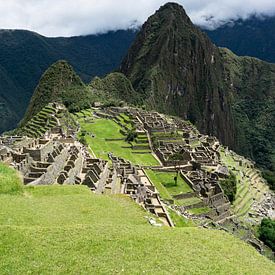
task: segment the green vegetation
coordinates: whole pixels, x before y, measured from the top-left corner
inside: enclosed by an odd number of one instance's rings
[[[190,219],[185,218],[182,216],[178,214],[174,211],[170,209],[168,209],[169,214],[173,222],[175,227],[193,227],[195,226],[194,222]]]
[[[220,49],[224,60],[227,77],[234,87],[238,87],[239,92],[236,92],[232,98],[232,112],[236,127],[236,139],[235,150],[239,153],[256,161],[259,166],[268,172],[273,177],[275,169],[275,118],[275,103],[274,98],[275,84],[275,69],[274,64],[266,63],[254,58],[246,57],[239,57],[235,55],[230,51],[226,49]]]
[[[0,132],[6,131],[15,128],[24,115],[34,90],[41,76],[50,65],[57,60],[64,59],[68,61],[72,65],[83,81],[88,82],[96,75],[103,76],[119,67],[121,60],[125,55],[136,34],[136,31],[130,30],[125,30],[113,31],[102,34],[74,37],[72,38],[68,37],[48,38],[33,32],[22,30],[5,30],[0,32],[0,58],[1,62],[0,75],[0,115],[1,119]]]
[[[193,208],[188,210],[188,212],[194,215],[198,215],[208,213],[211,209],[208,207],[200,207],[198,208]]]
[[[220,181],[220,184],[225,194],[228,198],[231,203],[233,203],[235,199],[237,191],[237,180],[235,175],[231,171],[229,177],[225,179]]]
[[[14,169],[10,168],[5,164],[0,162],[0,195],[3,194],[18,194],[22,193],[23,189],[23,187],[19,174]]]
[[[112,120],[104,119],[97,119],[92,123],[86,123],[84,119],[79,119],[80,124],[82,129],[88,133],[85,138],[91,150],[95,153],[97,157],[102,158],[108,160],[108,153],[112,152],[115,156],[121,157],[132,162],[133,164],[146,165],[158,165],[158,163],[151,153],[139,153],[132,150],[131,145],[125,141],[125,136],[120,132],[121,128],[117,123]],[[94,137],[90,136],[93,135]]]
[[[151,170],[146,170],[146,172],[149,177],[156,187],[160,194],[163,199],[169,200],[173,199],[172,195],[175,195],[194,192],[184,180],[179,175],[178,180],[176,185],[174,179],[176,173],[172,172],[159,172]]]
[[[174,199],[173,196],[181,194],[192,193],[194,192],[190,187],[182,178],[183,177],[178,176],[176,184],[174,179],[177,173],[173,172],[159,172],[147,169],[146,172],[150,179],[156,187],[160,195],[163,200],[172,201],[175,205],[182,206],[188,206],[200,203],[203,201],[194,194],[194,196],[188,198],[180,199]],[[208,213],[211,210],[207,207],[196,207],[187,211],[192,214],[196,215]],[[175,217],[174,213],[173,216],[178,223],[182,224],[182,221],[180,221]]]
[[[240,164],[238,160],[239,156],[235,155],[236,161],[231,153],[225,153],[224,148],[220,151],[222,162],[230,169],[231,173],[233,172],[236,178],[236,186],[237,188],[235,198],[233,205],[234,212],[238,215],[239,218],[247,215],[247,213],[251,210],[251,206],[255,200],[260,201],[264,195],[264,193],[269,189],[265,182],[260,176],[257,170],[253,168],[248,168],[245,163]],[[257,188],[252,187],[256,186]]]
[[[132,142],[136,139],[138,135],[137,135],[136,131],[132,130],[129,130],[125,139],[127,142]]]
[[[78,273],[99,274],[111,274],[115,273],[136,274],[146,273],[194,274],[269,274],[275,271],[274,264],[256,252],[252,247],[224,232],[191,227],[175,228],[157,228],[150,226],[144,217],[146,213],[136,204],[125,196],[113,196],[95,195],[87,188],[83,186],[41,186],[25,188],[24,195],[13,196],[0,194],[0,237],[1,241],[0,252],[0,274],[74,274]]]
[[[29,120],[24,126],[16,128],[16,129],[9,132],[9,134],[25,135],[29,137],[38,138],[45,134],[50,128],[57,126],[59,120],[60,125],[62,125],[62,130],[66,133],[69,127],[71,129],[76,129],[77,126],[71,114],[65,108],[61,110],[56,110],[52,105],[48,104],[40,111]]]
[[[259,235],[260,239],[274,251],[275,251],[275,220],[273,220],[265,218],[265,219],[262,220],[261,223],[259,230]]]
[[[121,101],[127,102],[132,104],[139,105],[141,101],[140,96],[133,88],[131,83],[124,74],[116,72],[115,73],[111,73],[107,75],[107,76],[103,78],[95,77],[90,84],[90,87],[95,90],[100,94],[104,94],[105,95],[101,98],[105,101],[113,102],[116,106]]]
[[[76,74],[71,66],[65,61],[58,61],[48,68],[41,78],[36,88],[32,97],[27,111],[23,120],[21,124],[23,125],[27,123],[32,117],[40,111],[48,104],[55,101],[62,102],[66,103],[66,107],[71,107],[67,102],[63,102],[70,96],[70,104],[78,104],[87,94],[85,91],[85,86],[82,82],[80,78]],[[76,90],[75,92],[69,92]],[[67,93],[69,94],[67,98]]]
[[[262,175],[264,178],[268,183],[271,189],[275,191],[275,172],[270,171],[266,170],[264,171],[263,171]]]

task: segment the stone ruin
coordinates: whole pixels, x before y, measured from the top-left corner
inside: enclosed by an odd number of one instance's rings
[[[62,130],[54,127],[52,134],[47,133],[47,138],[43,137],[39,138],[15,137],[1,137],[0,154],[0,159],[16,169],[22,174],[23,178],[24,184],[29,185],[47,185],[56,183],[61,184],[85,184],[94,190],[106,171],[108,166],[107,162],[99,159],[93,159],[83,145],[78,142],[71,136],[66,137],[62,134]]]
[[[178,119],[171,118],[169,121],[166,117],[156,112],[148,112],[134,108],[112,108],[108,115],[117,115],[122,112],[126,113],[131,117],[133,122],[137,122],[138,130],[147,132],[151,138],[155,135],[159,137],[159,146],[152,148],[164,167],[174,167],[181,170],[185,180],[196,193],[203,198],[203,204],[209,206],[212,210],[208,215],[211,219],[220,220],[230,216],[230,203],[225,195],[219,183],[219,179],[228,176],[220,162],[220,153],[218,152],[220,145],[216,138],[202,135],[191,124]],[[217,172],[209,172],[201,167],[212,167]],[[181,157],[179,161],[170,158],[176,154],[180,154]],[[176,131],[182,132],[181,139],[173,135]],[[199,141],[199,145],[192,147],[191,143]],[[197,169],[192,167],[196,164]]]
[[[121,179],[122,184],[121,189],[121,193],[129,195],[129,196],[144,208],[151,213],[157,216],[164,224],[169,226],[173,226],[173,223],[170,218],[161,200],[158,192],[153,184],[147,176],[144,170],[140,167],[134,166],[129,162],[117,157],[110,155],[114,168]]]

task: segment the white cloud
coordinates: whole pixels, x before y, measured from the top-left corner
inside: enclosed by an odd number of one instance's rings
[[[162,0],[23,0],[0,0],[0,28],[17,29],[28,29],[49,36],[66,36],[97,33],[115,29],[127,28],[135,22],[139,24],[143,23],[158,7],[166,2]],[[205,18],[214,17],[215,22],[232,19],[241,18],[246,18],[252,13],[269,15],[275,13],[275,5],[274,0],[187,0],[178,0],[177,2],[183,5],[187,12],[190,16],[194,23],[204,25],[210,24]]]

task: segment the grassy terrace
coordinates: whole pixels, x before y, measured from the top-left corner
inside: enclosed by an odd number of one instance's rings
[[[177,185],[176,186],[174,181],[175,173],[173,172],[159,172],[147,169],[146,172],[149,177],[153,183],[154,183],[163,199],[172,199],[172,196],[175,195],[183,193],[190,193],[194,191],[189,187],[190,186],[186,183],[185,183],[183,179],[179,176],[178,177]]]
[[[132,150],[131,145],[124,140],[125,136],[120,133],[121,127],[115,122],[111,120],[107,119],[95,119],[93,123],[89,123],[85,122],[83,118],[79,118],[78,120],[80,123],[82,130],[85,130],[90,134],[86,135],[86,140],[93,151],[97,157],[108,160],[108,153],[111,152],[115,155],[123,158],[130,161],[134,164],[145,165],[159,165],[158,161],[154,158],[152,154],[147,152],[149,150]],[[110,139],[120,139],[122,140],[109,141],[105,138]],[[147,153],[136,153],[139,152],[146,151]],[[92,133],[95,137],[90,137]]]
[[[180,199],[175,200],[173,198],[174,195],[190,193],[193,193],[193,191],[185,181],[179,176],[178,177],[177,186],[174,181],[175,173],[173,172],[159,172],[148,169],[147,168],[146,172],[149,177],[156,187],[162,199],[167,200],[174,200],[175,205],[182,206],[188,206],[196,204],[201,202],[201,199],[195,196],[190,198]],[[202,208],[196,208],[188,210],[191,214],[201,214],[209,212],[210,210],[207,206]]]
[[[244,176],[242,179],[241,173],[246,174],[250,173],[254,174],[256,172],[251,169],[240,166],[238,162],[234,160],[231,155],[227,155],[221,150],[221,157],[224,163],[228,166],[235,169],[235,174],[238,181],[237,184],[237,189],[236,198],[233,205],[233,210],[239,217],[244,216],[249,212],[253,203],[253,198],[259,200],[263,193],[269,188],[262,182],[257,182],[257,187],[262,192],[258,192],[256,189],[252,188],[252,180],[248,177]]]
[[[0,192],[0,274],[143,274],[250,274],[275,274],[275,265],[264,257],[257,253],[255,249],[225,232],[213,230],[200,229],[195,227],[171,228],[162,227],[158,228],[150,226],[144,217],[146,213],[136,204],[124,196],[113,196],[95,195],[83,186],[44,186],[28,188],[18,187],[22,192],[13,192],[14,187],[5,186],[5,193]],[[8,185],[19,180],[15,173],[1,168],[0,186]],[[183,226],[188,225],[180,221]]]

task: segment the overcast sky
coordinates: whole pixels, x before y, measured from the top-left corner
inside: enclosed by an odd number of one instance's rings
[[[140,25],[161,5],[167,2],[162,0],[0,0],[0,29],[26,29],[34,31],[47,36],[66,36],[92,34],[102,32],[109,30],[124,29],[134,25]],[[225,21],[238,18],[246,18],[252,14],[258,14],[271,15],[275,14],[275,0],[179,0],[175,2],[182,4],[194,23],[202,25],[208,25],[206,18],[213,17],[216,22]]]

